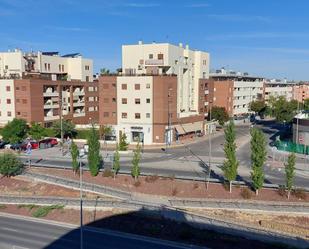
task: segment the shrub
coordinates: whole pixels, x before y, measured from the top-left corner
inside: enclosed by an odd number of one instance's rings
[[[103,177],[112,177],[113,176],[113,172],[109,169],[104,169],[103,173]]]
[[[287,195],[285,186],[281,185],[280,185],[278,189],[278,194],[283,197],[287,197],[285,196]]]
[[[23,165],[21,161],[15,155],[11,153],[5,153],[0,155],[0,174],[7,177],[15,176],[21,174],[23,170]]]
[[[40,207],[34,204],[21,204],[17,206],[19,209],[22,208],[26,208],[30,211],[33,209]]]
[[[303,200],[307,199],[306,198],[306,193],[304,189],[298,188],[299,189],[295,189],[292,191],[292,195],[293,195],[297,198]]]
[[[172,196],[176,196],[178,193],[178,189],[176,187],[172,189]]]
[[[137,187],[141,186],[141,182],[139,181],[135,181],[133,185],[136,187]]]
[[[76,130],[77,133],[76,136],[77,139],[87,139],[89,137],[90,133],[90,129],[79,129],[81,130]]]
[[[152,175],[150,176],[146,176],[145,181],[149,183],[152,183],[158,180],[159,178],[159,176],[157,175]]]
[[[241,196],[245,199],[251,199],[252,195],[252,192],[247,188],[242,188],[241,191]]]
[[[52,205],[50,206],[46,206],[40,207],[33,212],[32,215],[34,217],[38,218],[47,216],[50,211],[57,209],[62,209],[65,207],[62,205]]]

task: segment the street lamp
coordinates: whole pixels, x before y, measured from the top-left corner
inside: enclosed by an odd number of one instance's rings
[[[83,249],[83,194],[82,187],[83,189],[82,181],[83,181],[82,177],[83,171],[82,167],[83,167],[81,159],[83,156],[85,151],[81,150],[79,152],[79,168],[80,180],[79,178],[80,184],[80,249]]]

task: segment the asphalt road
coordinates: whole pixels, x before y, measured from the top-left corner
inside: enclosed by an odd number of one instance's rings
[[[80,249],[80,230],[66,227],[39,222],[36,222],[23,219],[0,216],[0,247],[9,246],[5,248],[32,249]],[[127,234],[108,230],[94,231],[85,228],[83,233],[84,243],[84,249],[91,249],[156,249],[154,248],[167,249],[194,248],[199,248],[197,247],[192,247],[181,244],[139,236],[134,236]]]

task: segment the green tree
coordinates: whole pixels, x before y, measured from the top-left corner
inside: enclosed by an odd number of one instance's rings
[[[262,188],[264,181],[264,173],[263,169],[267,154],[266,147],[266,142],[265,137],[263,133],[260,129],[254,128],[252,128],[250,133],[251,133],[251,164],[252,169],[251,174],[251,178],[253,187],[255,190],[257,196],[258,194],[258,190]]]
[[[119,149],[121,151],[127,151],[128,147],[127,138],[125,133],[124,133],[120,136]]]
[[[71,148],[72,165],[72,168],[75,175],[78,172],[79,168],[79,161],[78,163],[79,152],[78,147],[74,141],[72,141]]]
[[[109,75],[110,74],[110,70],[105,68],[101,68],[103,69],[100,69],[100,73],[101,77],[103,75]]]
[[[256,112],[254,113],[259,113],[259,114],[265,111],[266,105],[264,101],[256,100],[258,101],[252,101],[250,104],[250,110]]]
[[[141,147],[138,142],[138,144],[136,146],[136,150],[135,148],[134,153],[132,161],[132,165],[131,174],[134,178],[135,181],[137,181],[138,177],[140,174],[140,165],[139,165],[141,157]]]
[[[106,126],[104,125],[100,127],[100,137],[102,137],[105,141],[105,137],[108,135],[111,135],[112,133],[112,127],[110,126]]]
[[[283,96],[281,96],[276,99],[275,98],[271,98],[269,103],[271,107],[273,116],[276,118],[276,121],[282,123],[287,122],[287,123],[291,122],[294,117],[295,116],[298,104],[296,100],[287,101],[285,97]]]
[[[62,123],[62,128],[64,137],[65,136],[70,136],[71,138],[76,136],[77,132],[75,128],[75,126],[71,121],[67,120],[63,120]],[[60,121],[56,121],[55,123],[54,121],[52,128],[54,129],[56,138],[61,136],[61,123]]]
[[[223,170],[225,178],[229,183],[229,188],[230,194],[232,191],[232,181],[236,180],[237,175],[237,171],[239,163],[237,159],[236,158],[236,149],[235,136],[236,138],[235,130],[235,126],[233,121],[230,121],[224,132],[225,132],[225,141],[224,150],[226,159],[223,164]]]
[[[46,132],[45,133],[45,129],[41,124],[34,122],[33,123],[32,122],[29,130],[29,134],[31,137],[32,138],[36,140],[39,140],[45,136]]]
[[[293,187],[295,172],[295,160],[296,158],[294,153],[291,153],[288,158],[288,160],[286,164],[285,165],[286,182],[286,186],[288,193],[288,199],[289,199],[291,191]]]
[[[115,178],[118,173],[120,169],[120,160],[119,147],[117,143],[116,148],[116,150],[114,154],[113,161],[112,169],[114,174],[114,180]]]
[[[89,146],[88,151],[88,165],[92,176],[97,176],[99,172],[101,164],[101,160],[102,160],[100,153],[100,149],[99,136],[98,132],[95,128],[93,124],[91,130],[90,128],[89,136],[87,140],[88,146]]]
[[[22,173],[23,169],[23,165],[21,161],[15,155],[11,153],[4,153],[0,155],[0,174],[3,176],[8,177],[15,176]]]
[[[27,124],[25,120],[21,119],[18,119],[14,118],[13,120],[6,125],[5,126],[2,131],[2,134],[3,140],[12,143],[16,143],[20,142],[26,138],[27,137],[28,129],[29,129]]]
[[[304,100],[304,104],[303,107],[305,111],[309,111],[309,98],[308,98]]]
[[[225,125],[223,124],[229,120],[229,118],[228,113],[226,111],[224,107],[221,107],[215,106],[211,108],[211,115],[212,119],[218,120],[218,121],[221,126]]]

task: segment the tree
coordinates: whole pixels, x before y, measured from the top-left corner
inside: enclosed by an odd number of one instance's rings
[[[256,112],[254,113],[259,113],[259,114],[263,112],[264,110],[265,112],[266,105],[264,101],[256,100],[258,101],[252,101],[250,104],[250,110]]]
[[[23,169],[23,165],[21,161],[15,155],[11,153],[4,153],[0,155],[0,175],[8,177],[15,176],[22,173]]]
[[[132,165],[131,174],[134,178],[135,181],[137,181],[138,177],[140,174],[140,167],[139,165],[141,157],[141,147],[138,142],[138,144],[136,146],[136,150],[135,148],[134,153],[132,161]]]
[[[266,147],[266,142],[265,137],[263,133],[260,129],[254,128],[252,128],[250,134],[251,132],[251,168],[252,166],[251,176],[253,188],[255,189],[256,195],[258,195],[258,191],[262,188],[264,181],[264,173],[263,169],[267,154]]]
[[[218,121],[221,126],[225,125],[223,124],[229,120],[229,118],[228,113],[226,111],[224,107],[221,107],[215,106],[211,108],[211,117],[216,120],[218,120]]]
[[[110,70],[105,68],[101,68],[103,69],[100,69],[100,73],[101,77],[103,75],[109,75],[110,74]]]
[[[29,129],[27,124],[25,120],[21,119],[18,119],[14,118],[13,120],[6,125],[5,126],[2,131],[2,134],[3,140],[13,144],[16,143],[20,142],[26,138],[27,137],[28,129]]]
[[[78,172],[79,168],[79,161],[78,163],[79,152],[78,148],[75,142],[73,141],[72,140],[71,149],[72,165],[73,171],[75,175]]]
[[[291,122],[294,117],[295,116],[298,104],[299,103],[295,100],[287,101],[285,97],[283,96],[281,96],[276,99],[275,98],[271,98],[269,102],[271,107],[273,116],[276,118],[277,122],[283,123],[286,122],[288,123]]]
[[[45,133],[45,129],[41,124],[34,122],[30,124],[32,125],[31,126],[29,130],[29,134],[33,139],[38,140],[39,140],[45,136],[46,132]]]
[[[288,199],[289,199],[291,191],[293,187],[294,178],[295,174],[295,160],[296,158],[294,153],[291,153],[288,158],[288,160],[286,164],[285,165],[286,182],[286,186],[288,193]]]
[[[126,151],[128,148],[128,144],[126,140],[127,140],[126,134],[124,133],[120,136],[119,149],[121,151]]]
[[[97,176],[99,172],[101,161],[102,159],[100,153],[100,147],[98,131],[95,128],[93,124],[92,127],[90,130],[89,135],[87,141],[89,147],[88,150],[88,165],[92,176]]]
[[[308,98],[304,100],[304,104],[303,107],[305,111],[309,111],[309,98]]]
[[[226,159],[223,164],[223,169],[224,175],[226,180],[229,181],[229,188],[230,194],[232,191],[232,181],[236,180],[237,175],[237,171],[239,163],[236,158],[236,154],[235,131],[235,126],[232,120],[230,122],[224,131],[225,135],[225,141],[224,150]]]
[[[114,180],[116,176],[116,173],[117,175],[120,169],[120,160],[119,147],[117,143],[116,147],[116,150],[114,154],[112,169],[114,174]]]
[[[76,136],[77,132],[75,129],[75,125],[70,121],[68,120],[64,120],[62,121],[62,125],[63,135],[66,136],[70,136],[71,138]],[[59,121],[55,121],[57,122],[54,122],[53,126],[52,126],[55,132],[55,136],[58,137],[62,136],[61,135],[61,122]]]
[[[112,127],[110,126],[106,126],[104,125],[100,127],[100,137],[103,137],[104,141],[106,137],[106,135],[108,135],[112,134]]]

